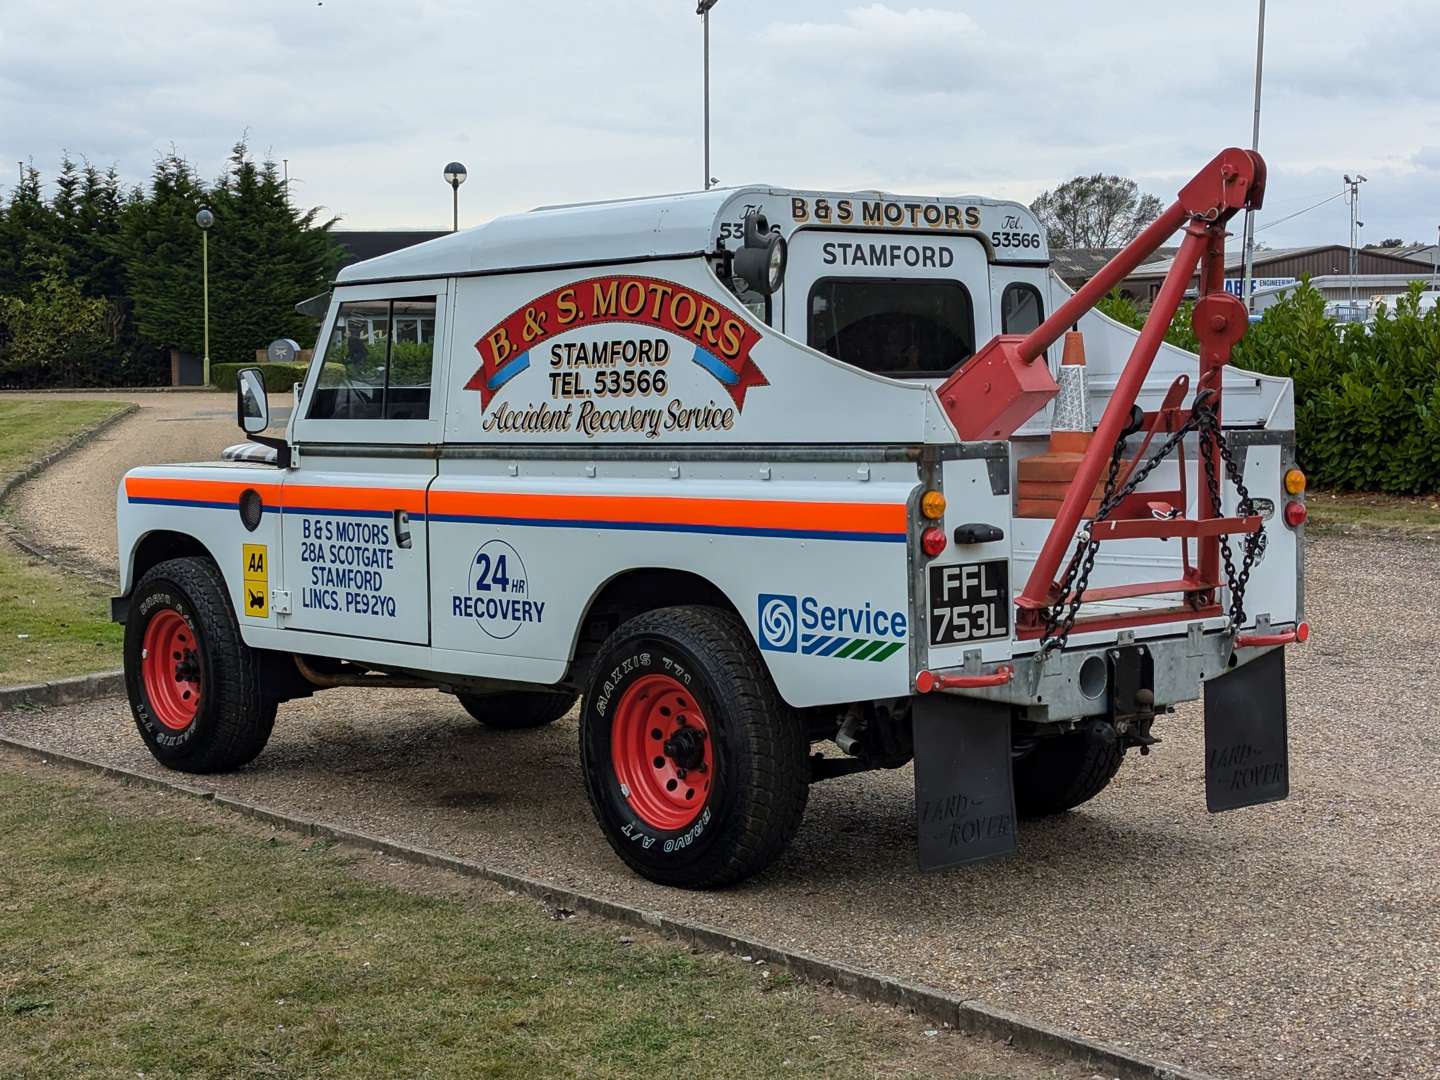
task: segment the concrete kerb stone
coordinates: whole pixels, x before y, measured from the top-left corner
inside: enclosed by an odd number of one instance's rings
[[[69,705],[125,693],[124,673],[118,670],[96,673],[48,682],[0,688],[0,712],[21,709]]]
[[[964,999],[929,987],[865,971],[735,935],[715,927],[680,920],[656,911],[634,907],[430,849],[291,814],[202,788],[60,752],[8,736],[0,736],[0,746],[37,760],[92,772],[127,784],[191,796],[291,833],[321,838],[417,864],[488,880],[554,907],[563,907],[623,924],[649,929],[673,940],[710,950],[749,956],[815,984],[826,985],[863,1000],[910,1009],[921,1018],[961,1031],[1103,1070],[1109,1075],[1148,1080],[1211,1080],[1204,1074],[1142,1056],[973,999]]]

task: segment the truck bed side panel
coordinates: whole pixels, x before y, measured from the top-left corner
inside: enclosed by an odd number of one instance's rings
[[[620,451],[599,467],[572,460],[508,462],[492,457],[443,461],[430,497],[433,641],[437,649],[473,654],[473,672],[506,676],[519,656],[564,661],[572,655],[582,621],[594,598],[620,574],[652,568],[690,572],[719,588],[748,626],[784,698],[797,706],[899,695],[907,691],[910,673],[907,577],[908,504],[917,476],[913,464],[835,462],[781,463],[625,461]]]

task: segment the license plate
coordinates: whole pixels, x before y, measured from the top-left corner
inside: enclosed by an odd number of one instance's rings
[[[931,646],[941,646],[1010,636],[1010,614],[1008,560],[998,559],[974,563],[933,565],[929,567],[929,625]]]

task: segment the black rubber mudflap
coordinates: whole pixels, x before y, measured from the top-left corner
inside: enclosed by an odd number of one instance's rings
[[[1206,807],[1212,813],[1285,799],[1289,792],[1284,649],[1277,648],[1205,684]]]
[[[913,700],[914,766],[919,866],[928,871],[1015,852],[1015,811],[1011,762],[1010,706],[940,694],[917,695]]]

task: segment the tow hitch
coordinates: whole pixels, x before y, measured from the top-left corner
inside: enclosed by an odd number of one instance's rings
[[[1150,733],[1156,714],[1155,706],[1153,657],[1145,645],[1109,649],[1107,655],[1109,674],[1111,719],[1116,736],[1123,747],[1139,747],[1142,755],[1147,755],[1151,746],[1161,741]]]

